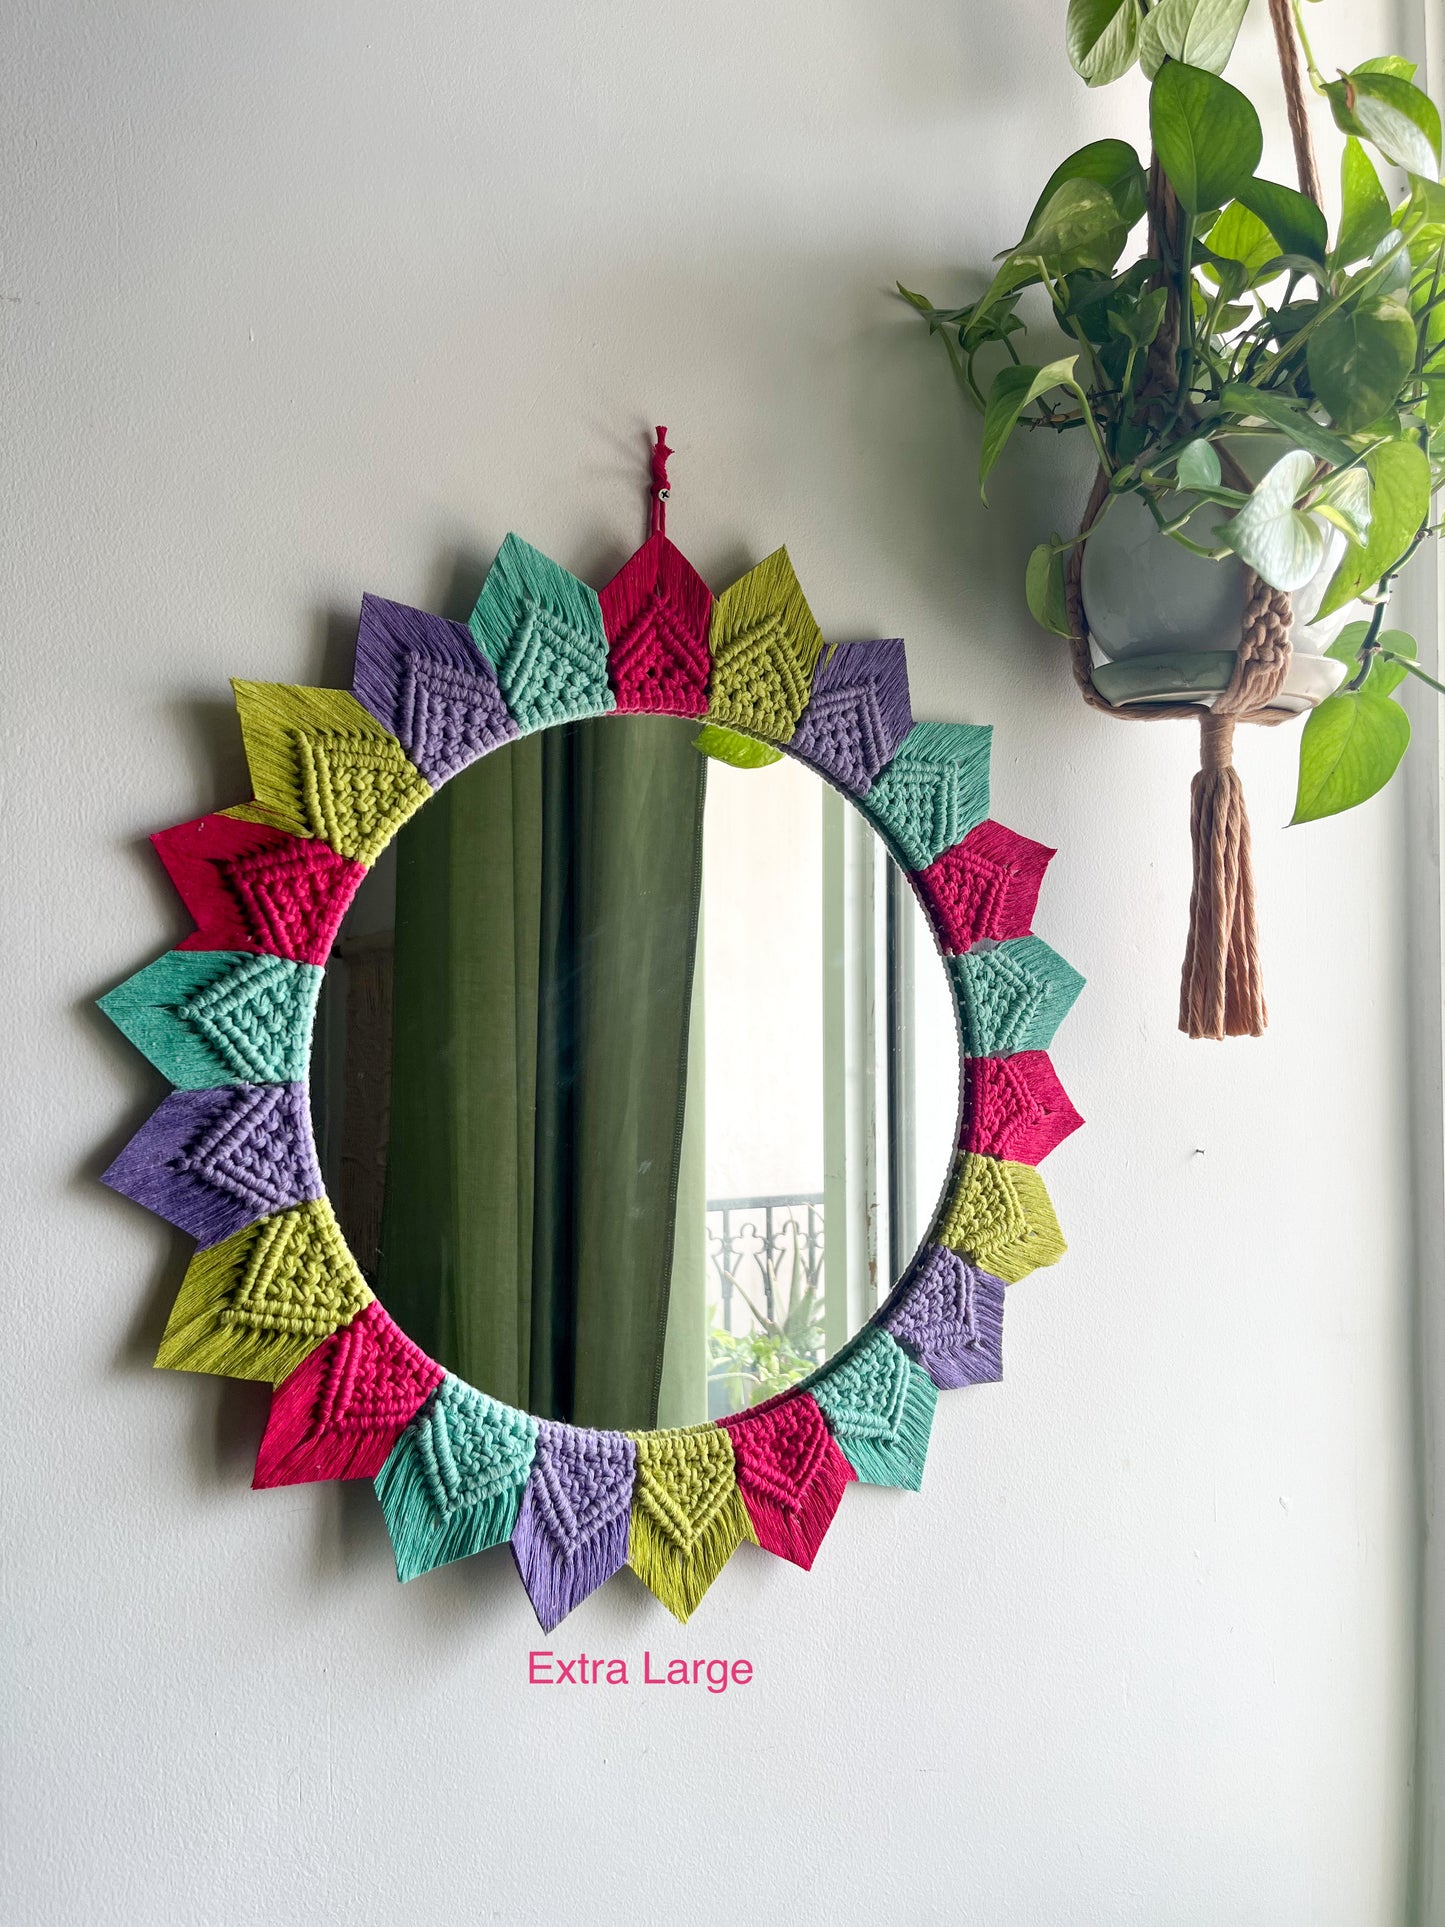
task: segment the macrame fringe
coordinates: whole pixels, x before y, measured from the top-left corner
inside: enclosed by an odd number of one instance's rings
[[[839,1441],[860,1482],[913,1490],[921,1489],[937,1396],[936,1388],[924,1372],[915,1367],[910,1377],[909,1394],[894,1434],[886,1439],[850,1434]]]
[[[652,1593],[680,1622],[687,1622],[736,1549],[744,1541],[756,1543],[753,1527],[736,1485],[708,1522],[683,1549],[646,1508],[635,1504],[630,1519],[627,1562]]]
[[[295,834],[318,837],[339,854],[369,867],[401,826],[432,794],[431,787],[391,734],[348,692],[232,679],[255,797],[270,819]]]
[[[958,1162],[953,1187],[942,1208],[938,1234],[940,1241],[1008,1284],[1015,1284],[1035,1269],[1057,1262],[1067,1249],[1043,1180],[1031,1166],[967,1152]]]
[[[516,736],[518,728],[506,709],[494,670],[467,627],[379,597],[364,595],[358,631],[352,690],[357,699],[400,744],[434,790],[485,753]]]
[[[346,1326],[322,1342],[274,1391],[267,1426],[259,1447],[253,1485],[258,1488],[333,1479],[376,1478],[400,1436],[445,1375],[392,1321],[381,1305],[373,1300]]]
[[[1191,837],[1193,864],[1189,934],[1181,981],[1179,1028],[1193,1039],[1262,1035],[1268,1024],[1260,967],[1250,829],[1241,780],[1231,761],[1234,718],[1210,713],[1201,718],[1201,766],[1191,784]]]
[[[926,1245],[911,1271],[905,1276],[878,1315],[878,1323],[918,1362],[939,1389],[960,1389],[967,1385],[999,1381],[1002,1377],[1002,1326],[1006,1292],[1002,1281],[969,1265],[947,1246]]]
[[[98,1006],[177,1089],[202,1090],[228,1084],[300,1082],[306,1078],[311,1026],[322,975],[321,968],[277,957],[218,951],[171,951],[98,1000]]]
[[[1055,851],[990,819],[978,825],[915,876],[915,885],[932,919],[941,947],[949,954],[963,953],[980,941],[999,942],[1029,935],[1043,877]]]
[[[542,1421],[511,1544],[518,1570],[543,1630],[551,1632],[566,1614],[626,1563],[636,1460],[636,1444],[625,1435]]]
[[[938,1393],[932,1381],[884,1329],[876,1326],[866,1329],[847,1351],[810,1383],[810,1390],[843,1452],[863,1483],[920,1489]]]
[[[324,1198],[270,1218],[196,1254],[185,1274],[155,1361],[157,1368],[200,1372],[277,1384],[290,1375],[323,1340],[353,1319],[372,1298]]]
[[[449,1375],[401,1435],[375,1483],[392,1538],[399,1579],[404,1580],[507,1540],[513,1531],[536,1450],[539,1422]]]
[[[102,1182],[188,1233],[200,1247],[218,1243],[263,1217],[322,1196],[324,1188],[314,1152],[306,1088],[299,1084],[233,1085],[213,1089],[172,1091],[102,1175]]]
[[[437,1568],[509,1541],[516,1523],[522,1496],[522,1485],[510,1486],[448,1514],[438,1513],[431,1480],[420,1451],[414,1426],[403,1432],[374,1483],[391,1539],[399,1581],[406,1582]]]
[[[919,872],[988,818],[992,726],[924,722],[913,724],[893,758],[872,784],[862,804],[865,814],[902,855],[909,868]]]
[[[797,1503],[786,1505],[752,1485],[740,1489],[760,1548],[809,1571],[837,1514],[848,1486],[859,1476],[835,1441],[830,1441],[832,1447]]]
[[[1029,1050],[1046,1050],[1084,985],[1084,978],[1038,937],[1029,936],[1001,943],[989,950],[972,952],[948,959],[956,990],[963,1044],[966,1055],[974,1057],[1002,1057]]]
[[[756,1540],[737,1485],[733,1444],[725,1427],[704,1425],[690,1428],[630,1435],[637,1451],[627,1562],[661,1602],[683,1622],[690,1616],[739,1543]]]
[[[507,535],[487,576],[469,623],[473,638],[495,670],[505,701],[520,730],[528,732],[559,722],[612,711],[617,706],[607,677],[607,643],[598,596],[591,588],[513,533]]]
[[[732,1437],[736,1456],[738,1485],[759,1547],[809,1571],[848,1487],[858,1476],[832,1436],[816,1402],[809,1394],[789,1393],[765,1410],[754,1410],[721,1421]]]
[[[789,746],[793,754],[859,798],[865,795],[913,728],[905,649],[902,640],[891,639],[837,646],[825,652],[814,675],[808,703]]]
[[[1063,1089],[1046,1052],[1030,1051],[1003,1058],[969,1058],[965,1076],[965,1120],[962,1149],[1036,1166],[1084,1122]]]
[[[910,1360],[908,1391],[892,1434],[877,1437],[851,1430],[839,1437],[840,1447],[862,1483],[917,1491],[921,1489],[938,1393],[931,1379]]]
[[[706,714],[708,680],[711,667],[708,638],[713,599],[707,585],[664,534],[653,534],[599,593],[601,613],[610,648],[608,670],[620,712],[700,717]]]
[[[573,1551],[566,1551],[541,1528],[536,1517],[533,1484],[529,1481],[511,1537],[518,1572],[542,1630],[549,1633],[579,1604],[629,1561],[630,1510],[625,1504],[605,1526],[580,1541]]]
[[[775,743],[789,743],[807,704],[812,680],[823,646],[823,638],[799,584],[786,550],[781,547],[723,593],[714,606],[710,637],[712,669],[708,695],[708,719]]]
[[[183,950],[256,951],[324,967],[346,909],[366,872],[364,867],[340,856],[317,840],[220,812],[154,834],[150,839],[197,928],[176,948]]]

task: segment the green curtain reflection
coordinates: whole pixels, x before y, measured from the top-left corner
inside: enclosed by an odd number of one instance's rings
[[[390,1146],[379,1272],[379,1293],[396,1320],[432,1355],[475,1385],[535,1413],[603,1427],[647,1427],[655,1424],[672,1273],[700,889],[706,762],[691,746],[695,723],[624,716],[551,729],[493,753],[451,781],[398,836]]]

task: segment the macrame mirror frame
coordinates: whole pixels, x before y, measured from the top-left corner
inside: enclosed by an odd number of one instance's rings
[[[913,721],[901,640],[826,647],[783,548],[716,597],[664,533],[665,466],[654,466],[654,533],[600,593],[512,534],[503,542],[467,626],[369,595],[363,599],[351,692],[240,681],[233,683],[254,798],[154,835],[152,843],[196,925],[193,935],[100,1000],[102,1009],[175,1088],[106,1172],[105,1181],[197,1241],[155,1360],[159,1367],[264,1381],[274,1388],[253,1485],[373,1478],[402,1579],[506,1543],[544,1630],[626,1565],[683,1621],[743,1541],[808,1569],[850,1483],[919,1487],[938,1392],[1000,1379],[1005,1289],[1065,1250],[1037,1165],[1080,1122],[1045,1054],[1083,979],[1031,931],[1049,849],[989,820],[989,728]],[[624,1435],[544,1420],[502,1404],[442,1369],[395,1325],[362,1276],[325,1195],[311,1127],[307,1065],[319,983],[344,913],[369,867],[404,822],[461,768],[522,734],[612,712],[693,718],[784,750],[850,797],[903,865],[948,963],[960,1036],[962,1104],[955,1162],[937,1218],[907,1271],[860,1333],[806,1380],[762,1406],[690,1429]]]

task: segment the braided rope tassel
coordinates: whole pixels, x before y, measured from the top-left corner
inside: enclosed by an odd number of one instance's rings
[[[1263,1034],[1268,1021],[1260,965],[1250,831],[1242,784],[1231,760],[1236,717],[1264,707],[1278,691],[1290,666],[1290,599],[1255,576],[1251,578],[1240,647],[1232,680],[1213,710],[1201,718],[1201,766],[1191,784],[1191,836],[1193,864],[1189,935],[1181,978],[1179,1028],[1193,1039]]]

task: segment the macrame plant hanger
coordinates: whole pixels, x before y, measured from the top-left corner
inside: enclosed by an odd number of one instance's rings
[[[1070,550],[1065,571],[1073,674],[1085,702],[1119,720],[1199,719],[1202,757],[1191,787],[1192,886],[1189,933],[1181,980],[1179,1028],[1193,1039],[1262,1034],[1268,1023],[1259,960],[1249,823],[1240,779],[1231,759],[1235,726],[1241,722],[1273,725],[1289,719],[1289,713],[1273,706],[1291,666],[1292,599],[1246,569],[1241,641],[1230,681],[1211,709],[1186,702],[1116,709],[1095,689],[1087,624],[1080,591],[1083,542]],[[1156,155],[1151,158],[1148,192],[1149,243],[1170,294],[1165,316],[1149,354],[1141,396],[1160,406],[1178,387],[1179,283],[1168,275],[1168,264],[1179,262],[1182,227],[1178,202]],[[1287,0],[1268,0],[1301,192],[1319,204],[1322,196],[1308,123],[1304,75]],[[1098,471],[1080,527],[1091,529],[1109,494],[1109,476]],[[1223,449],[1220,460],[1236,486],[1249,486]]]

